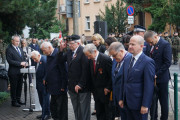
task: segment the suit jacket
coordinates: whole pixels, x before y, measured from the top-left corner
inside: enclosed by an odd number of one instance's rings
[[[99,52],[103,53],[107,50],[106,49],[105,45],[101,44],[97,47],[97,48]]]
[[[143,53],[142,53],[139,58],[134,65],[130,71],[128,72],[129,67],[132,57],[127,58],[125,62],[124,61],[123,72],[123,82],[121,88],[121,92],[120,100],[124,100],[129,108],[133,110],[140,110],[142,105],[143,106],[150,108],[152,100],[153,93],[154,87],[155,66],[155,65],[154,61]]]
[[[111,75],[112,65],[112,59],[108,56],[104,54],[99,52],[99,55],[96,62],[96,69],[94,74],[94,71],[93,62],[94,61],[90,60],[90,66],[92,82],[92,89],[94,96],[95,101],[101,100],[100,101],[105,103],[109,102],[110,93],[107,95],[104,94],[104,88],[106,88],[110,90],[112,89],[112,79]]]
[[[156,81],[158,83],[168,82],[170,78],[169,67],[171,66],[172,56],[172,50],[170,44],[171,43],[169,43],[163,39],[161,37],[160,39],[156,45],[155,45],[153,54],[152,55],[152,59],[155,61],[156,73],[157,78]],[[150,50],[149,48],[149,52],[150,53]],[[149,54],[149,56],[151,55]]]
[[[51,56],[47,56],[46,73],[46,78],[45,78],[47,85],[47,89],[50,94],[54,95],[58,95],[63,94],[67,92],[67,72],[66,68],[65,63],[58,62],[60,61],[58,53],[58,49],[54,49],[53,54],[52,52]],[[61,91],[61,89],[63,89],[66,91]]]
[[[62,62],[66,62],[67,60],[68,66],[68,88],[71,92],[75,92],[75,86],[78,85],[82,88],[79,92],[85,92],[90,91],[90,76],[89,71],[88,60],[84,53],[83,52],[83,47],[81,46],[79,46],[73,58],[72,57],[72,52],[73,51],[69,50],[63,55],[62,51],[60,54],[60,59]]]
[[[37,69],[36,72],[36,86],[37,90],[42,91],[43,91],[45,86],[43,84],[43,80],[45,80],[46,72],[46,67],[47,57],[43,55],[41,55],[41,57],[38,68],[35,69]]]
[[[30,47],[34,50],[38,51],[39,52],[40,52],[40,48],[39,48],[38,44],[35,44],[35,47],[32,43],[28,46]]]
[[[112,83],[113,93],[113,97],[114,103],[119,102],[120,99],[121,89],[120,90],[123,78],[123,64],[124,66],[123,62],[118,73],[115,75],[115,71],[117,63],[114,59],[113,61],[112,66]],[[124,59],[123,61],[124,61],[128,58],[132,56],[130,53],[127,53],[127,54]]]
[[[21,53],[21,57],[19,54],[16,49],[11,45],[13,44],[11,44],[7,47],[6,52],[6,58],[9,64],[8,75],[15,75],[20,74],[20,69],[22,68],[21,63],[21,62],[25,61],[25,60],[22,48],[18,47]]]

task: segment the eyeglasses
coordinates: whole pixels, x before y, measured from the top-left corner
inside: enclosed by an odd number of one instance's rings
[[[67,43],[68,45],[72,45],[76,43],[76,42],[72,43]]]

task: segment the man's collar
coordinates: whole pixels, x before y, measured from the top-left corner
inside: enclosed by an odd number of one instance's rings
[[[95,58],[95,61],[97,61],[99,55],[99,51],[97,51],[97,54]]]
[[[134,60],[139,60],[137,59],[141,56],[142,52],[142,51],[135,56],[132,56],[136,59]]]
[[[80,45],[73,51],[72,52],[76,53],[76,52]]]
[[[53,47],[53,50],[51,54],[48,56],[52,56],[52,55],[55,49]]]

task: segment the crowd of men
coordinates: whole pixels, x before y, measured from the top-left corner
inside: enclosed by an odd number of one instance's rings
[[[69,94],[73,107],[76,120],[90,120],[91,116],[90,106],[92,93],[95,103],[95,108],[97,120],[112,120],[117,117],[121,117],[121,120],[148,120],[148,112],[150,112],[150,116],[152,120],[157,120],[158,116],[158,99],[161,106],[161,120],[168,120],[168,84],[170,77],[169,68],[172,62],[172,49],[173,51],[174,64],[177,64],[178,60],[177,56],[180,45],[180,40],[176,31],[172,41],[168,38],[167,32],[164,37],[160,37],[155,31],[148,31],[143,27],[139,25],[135,26],[133,35],[124,35],[120,38],[116,39],[115,36],[110,36],[104,40],[100,34],[94,34],[91,39],[93,43],[87,43],[85,39],[82,41],[79,35],[73,35],[66,37],[60,42],[55,38],[51,43],[47,40],[41,41],[37,45],[37,39],[32,39],[32,43],[29,43],[25,40],[20,40],[19,36],[16,35],[12,37],[12,42],[6,50],[6,58],[9,64],[8,74],[10,82],[11,90],[10,89],[12,106],[19,107],[24,104],[21,100],[21,95],[23,80],[23,76],[20,72],[21,68],[29,66],[30,64],[36,68],[36,87],[38,94],[40,104],[42,108],[42,115],[37,116],[38,119],[45,120],[52,118],[55,120],[68,120],[68,99],[67,94]],[[154,92],[158,95],[157,99],[153,99]],[[28,73],[29,79],[32,79],[32,75]],[[158,91],[154,89],[158,87]],[[19,46],[21,41],[21,48]]]

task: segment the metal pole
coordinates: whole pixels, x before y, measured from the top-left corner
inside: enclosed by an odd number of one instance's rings
[[[73,33],[79,35],[79,30],[78,17],[79,13],[78,8],[78,0],[73,0]]]
[[[174,120],[178,120],[178,74],[176,73],[174,73]]]

